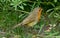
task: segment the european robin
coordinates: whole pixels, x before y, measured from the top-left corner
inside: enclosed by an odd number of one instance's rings
[[[40,19],[41,15],[42,9],[41,7],[38,7],[34,8],[32,12],[30,12],[28,16],[20,23],[14,26],[13,28],[15,28],[19,26],[23,26],[22,25],[31,27],[38,23]]]

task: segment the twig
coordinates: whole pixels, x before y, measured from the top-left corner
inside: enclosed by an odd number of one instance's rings
[[[29,12],[21,10],[14,10],[17,11],[23,12],[28,14]]]

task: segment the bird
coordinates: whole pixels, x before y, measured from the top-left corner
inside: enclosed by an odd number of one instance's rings
[[[18,25],[13,26],[13,29],[18,27],[21,26],[25,26],[32,27],[40,21],[41,15],[43,9],[41,7],[37,7],[33,9],[29,14],[22,22],[17,24]]]

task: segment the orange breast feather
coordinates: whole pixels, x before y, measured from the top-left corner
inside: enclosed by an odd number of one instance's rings
[[[40,20],[41,16],[42,8],[40,8],[38,12],[38,20]]]

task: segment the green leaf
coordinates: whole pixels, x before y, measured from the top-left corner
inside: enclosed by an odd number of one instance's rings
[[[54,0],[54,2],[57,2],[57,0]]]
[[[45,12],[49,12],[53,10],[54,9],[49,9]]]
[[[24,9],[24,8],[21,4],[21,6],[19,6],[23,11]]]

